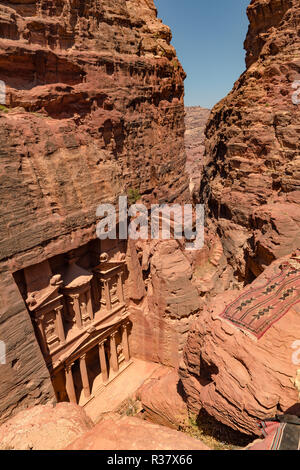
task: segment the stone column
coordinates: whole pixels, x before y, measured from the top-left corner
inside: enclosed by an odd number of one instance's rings
[[[121,304],[122,303],[124,302],[123,284],[122,281],[122,272],[119,272],[118,275],[118,298]]]
[[[56,314],[56,326],[59,338],[62,343],[65,343],[65,335],[62,317],[62,314],[63,306],[58,306],[60,307],[55,308]]]
[[[128,331],[129,323],[126,323],[122,324],[122,344],[123,352],[125,359],[126,362],[129,362],[130,358],[130,354],[128,338]]]
[[[113,332],[110,337],[110,358],[111,366],[114,372],[118,372],[119,371],[119,367],[117,354],[116,341],[116,332]]]
[[[66,388],[67,394],[71,403],[73,403],[77,404],[76,394],[75,390],[73,377],[72,370],[72,364],[69,365],[65,365]]]
[[[99,354],[101,369],[103,381],[104,383],[108,381],[108,373],[106,357],[105,348],[105,344],[106,340],[105,340],[100,343],[99,344]]]
[[[108,280],[104,280],[104,285],[106,301],[106,306],[108,311],[110,311],[112,309],[111,304],[110,292],[109,287],[109,282]]]
[[[91,393],[89,381],[87,368],[86,363],[86,354],[83,354],[80,358],[80,368],[81,376],[84,392],[85,397],[88,398],[91,396]]]
[[[94,316],[93,313],[92,301],[91,292],[91,288],[89,288],[86,293],[87,303],[87,311],[89,315],[90,320],[93,321]]]
[[[73,303],[75,314],[76,324],[79,329],[82,329],[81,308],[80,310],[79,294],[74,294],[76,295],[72,295]]]
[[[101,309],[101,294],[99,291],[99,279],[97,273],[96,273],[95,277],[92,279],[91,284],[91,289],[92,297],[94,300],[94,301],[96,308],[97,311]],[[94,312],[93,314],[93,319],[94,317]]]
[[[39,336],[40,340],[40,344],[42,351],[45,355],[48,355],[49,353],[46,337],[43,325],[43,322],[41,317],[37,317],[39,318],[35,318],[35,322],[37,326]]]

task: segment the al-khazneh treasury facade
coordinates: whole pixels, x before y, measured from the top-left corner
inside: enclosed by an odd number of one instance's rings
[[[128,194],[131,189],[138,190],[146,204],[189,201],[188,176],[181,170],[185,167],[184,134],[184,72],[171,43],[171,31],[158,18],[153,0],[90,0],[73,2],[57,0],[21,0],[14,2],[0,1],[0,78],[6,85],[6,109],[0,113],[0,179],[0,339],[6,346],[6,364],[1,364],[0,391],[0,424],[24,408],[53,401],[55,397],[52,382],[60,401],[70,395],[81,401],[86,364],[91,394],[105,376],[105,363],[99,355],[99,344],[106,339],[101,354],[106,359],[108,382],[114,374],[113,368],[121,370],[125,365],[126,347],[122,327],[128,313],[116,301],[115,286],[110,286],[112,301],[104,299],[106,287],[100,285],[97,271],[100,253],[109,253],[108,263],[119,262],[117,256],[111,256],[110,248],[101,243],[101,250],[87,262],[80,257],[74,264],[89,272],[78,276],[81,280],[66,281],[66,262],[62,254],[96,241],[97,206],[110,203],[116,206],[120,195]],[[170,351],[169,335],[158,335],[164,347],[160,346],[152,318],[143,318],[142,308],[135,312],[136,304],[146,297],[142,271],[128,260],[129,278],[123,285],[126,299],[126,283],[130,292],[131,315],[136,332],[130,334],[131,352],[147,360],[161,361],[160,350],[164,350],[162,363],[173,364],[177,355],[177,346]],[[110,276],[100,269],[99,276]]]
[[[103,253],[93,267],[88,270],[79,264],[79,255],[73,251],[56,260],[48,260],[25,269],[15,275],[16,280],[22,294],[31,318],[38,341],[51,377],[57,400],[78,403],[83,406],[97,394],[131,363],[128,337],[131,330],[131,325],[124,295],[124,284],[126,276],[126,265],[124,260],[116,261],[109,261],[107,253]]]

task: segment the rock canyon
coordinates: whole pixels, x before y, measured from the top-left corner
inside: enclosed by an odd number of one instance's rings
[[[300,8],[298,0],[251,0],[247,10],[250,25],[245,43],[247,68],[228,95],[210,111],[199,107],[184,108],[184,71],[171,43],[172,31],[159,19],[153,0],[14,0],[0,2],[0,81],[5,84],[5,101],[0,107],[0,219],[0,449],[109,449],[206,450],[218,448],[243,448],[262,435],[258,424],[283,414],[300,416],[300,226],[299,107],[294,86],[300,79]],[[118,207],[118,197],[127,195],[129,204],[160,205],[203,204],[205,209],[204,246],[199,250],[187,251],[185,237],[170,239],[101,239],[97,237],[98,207],[101,203]]]

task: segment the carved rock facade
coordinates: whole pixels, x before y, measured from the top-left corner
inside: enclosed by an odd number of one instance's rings
[[[170,30],[159,20],[152,0],[79,1],[38,0],[30,2],[0,2],[0,78],[6,83],[6,105],[0,109],[1,174],[0,283],[0,339],[6,343],[6,365],[2,366],[0,390],[0,420],[5,420],[18,409],[55,400],[55,390],[73,397],[71,369],[76,381],[85,380],[85,366],[91,359],[88,343],[95,341],[94,358],[99,367],[101,354],[109,365],[110,348],[114,340],[109,338],[117,326],[115,369],[127,354],[123,341],[122,322],[105,326],[107,333],[103,334],[102,322],[109,323],[100,312],[113,311],[121,293],[118,278],[109,286],[110,269],[118,271],[121,262],[120,255],[127,253],[127,247],[116,244],[93,246],[96,236],[96,208],[102,202],[115,204],[119,195],[134,191],[144,197],[144,201],[171,201],[188,197],[188,180],[182,170],[185,166],[183,83],[185,75],[172,47]],[[79,256],[77,276],[68,274],[63,257],[74,249]],[[109,262],[118,264],[97,271],[101,254],[109,253]],[[93,288],[96,284],[103,290],[97,293]],[[119,314],[126,317],[128,309]],[[50,374],[56,384],[53,389]],[[106,346],[100,346],[107,337]]]

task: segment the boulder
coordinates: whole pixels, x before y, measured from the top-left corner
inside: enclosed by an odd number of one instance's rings
[[[82,408],[77,405],[68,403],[59,403],[54,407],[51,405],[39,405],[29,409],[22,411],[15,416],[0,427],[0,449],[5,450],[61,450],[77,438],[88,431],[93,428],[93,423]]]
[[[144,416],[148,421],[175,429],[184,428],[188,423],[188,412],[186,404],[182,396],[182,386],[177,371],[169,370],[165,375],[156,378],[152,378],[141,387],[137,394],[137,395],[141,402],[144,410]]]
[[[298,399],[297,380],[298,358],[295,346],[299,345],[300,333],[300,291],[298,285],[300,274],[300,261],[292,257],[288,257],[275,262],[251,285],[245,288],[242,292],[230,291],[218,296],[210,301],[200,318],[196,320],[189,334],[184,353],[184,359],[180,368],[180,376],[187,399],[189,411],[196,416],[203,410],[222,423],[246,434],[259,435],[258,422],[273,417],[278,413],[300,412]],[[244,322],[249,321],[248,327],[242,326],[239,307],[244,301],[246,302]],[[251,310],[251,298],[253,303],[253,316],[260,312],[257,318],[248,317]],[[240,326],[229,319],[230,315],[239,318]],[[288,271],[283,271],[291,262],[295,267]],[[257,299],[262,303],[262,310],[255,306]],[[273,289],[280,294],[277,300],[273,294]],[[283,309],[278,309],[279,302],[283,302]],[[258,332],[255,336],[255,325],[258,325]],[[224,317],[225,307],[228,315]],[[290,303],[288,295],[292,296]]]
[[[163,450],[211,450],[199,440],[195,439],[177,431],[166,428],[165,427],[147,422],[138,418],[125,416],[121,418],[117,415],[115,415],[103,420],[92,429],[64,449],[67,450],[154,450],[158,451]]]
[[[202,108],[198,106],[185,107],[186,114],[185,119],[186,130],[185,133],[185,147],[187,156],[186,169],[190,179],[190,185],[191,193],[196,195],[199,190],[201,175],[203,166],[205,146],[205,129],[210,112],[210,109]]]

